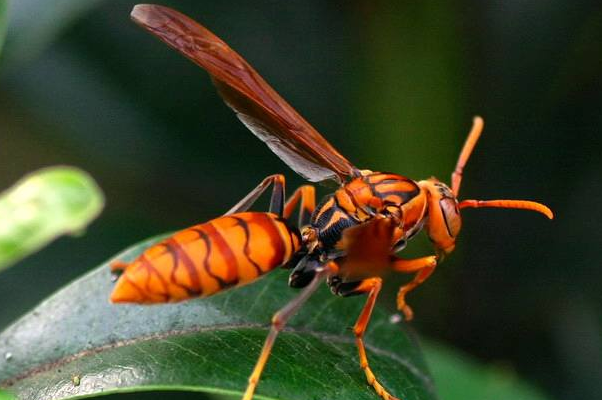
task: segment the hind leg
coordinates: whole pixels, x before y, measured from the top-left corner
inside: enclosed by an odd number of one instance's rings
[[[284,207],[283,217],[288,219],[290,217],[298,203],[300,202],[299,216],[298,223],[299,228],[308,225],[310,222],[311,216],[314,212],[316,203],[315,198],[315,188],[311,185],[304,185],[295,190],[292,196],[287,201]]]
[[[285,191],[285,177],[281,174],[276,174],[267,177],[241,200],[223,215],[230,215],[235,213],[247,211],[265,191],[269,186],[273,184],[273,188],[270,203],[269,211],[281,216],[283,215]]]
[[[273,315],[271,322],[271,327],[268,335],[264,343],[262,350],[252,373],[249,378],[248,385],[242,400],[252,400],[255,390],[268,359],[275,341],[280,332],[285,326],[288,321],[310,297],[314,293],[318,286],[322,281],[324,277],[338,269],[335,264],[332,262],[317,272],[310,284],[303,289],[300,294]]]
[[[289,199],[285,202],[285,177],[281,174],[276,174],[267,177],[241,200],[223,215],[230,215],[235,213],[247,211],[267,189],[273,183],[272,195],[270,201],[269,211],[285,218],[289,218],[292,213],[299,202],[301,203],[299,214],[299,227],[309,224],[311,215],[315,208],[315,188],[310,185],[305,185],[297,189]]]

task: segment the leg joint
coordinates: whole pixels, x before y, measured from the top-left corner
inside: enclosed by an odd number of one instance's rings
[[[286,323],[286,320],[282,318],[281,314],[278,311],[277,313],[273,315],[271,322],[272,327],[277,331],[280,332],[284,327]]]

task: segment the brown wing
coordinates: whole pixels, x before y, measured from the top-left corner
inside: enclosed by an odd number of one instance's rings
[[[358,175],[357,169],[325,140],[320,134],[265,82],[261,76],[239,55],[220,39],[208,30],[185,15],[166,7],[154,5],[136,5],[130,15],[135,22],[187,57],[207,71],[212,78],[220,94],[244,124],[290,167],[307,180],[315,182],[331,178],[342,182],[346,177]]]
[[[346,250],[346,256],[341,265],[341,272],[347,279],[354,280],[377,276],[381,276],[389,267],[393,233],[397,223],[391,218],[376,217],[360,225],[348,228],[343,232],[341,246]]]

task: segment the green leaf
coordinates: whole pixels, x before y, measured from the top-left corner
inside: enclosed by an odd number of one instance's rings
[[[7,25],[7,18],[8,0],[0,0],[0,54],[4,43]]]
[[[152,390],[185,390],[229,394],[242,392],[258,355],[269,326],[270,316],[299,292],[287,287],[287,271],[275,271],[256,283],[207,298],[175,304],[149,306],[109,304],[108,299],[112,286],[108,264],[104,265],[65,287],[0,334],[0,355],[11,354],[10,360],[0,359],[0,385],[14,392],[20,399],[59,399],[92,394]],[[355,399],[380,399],[367,384],[358,363],[353,334],[350,330],[365,300],[362,296],[345,299],[330,295],[325,284],[302,309],[278,339],[259,386],[257,399]],[[367,335],[368,352],[374,371],[391,392],[405,400],[435,399],[434,389],[421,354],[406,324],[392,324],[384,312],[376,310]],[[130,260],[156,239],[132,247],[119,256],[119,260]]]
[[[0,195],[0,262],[0,270],[7,267],[27,255],[36,251],[60,235],[81,233],[82,229],[101,212],[104,202],[103,195],[93,179],[83,171],[72,167],[60,166],[39,170],[24,177],[11,188]]]
[[[14,398],[10,393],[0,390],[0,400],[13,400]]]
[[[459,352],[448,349],[439,344],[427,343],[424,347],[424,353],[441,399],[450,400],[550,400],[537,389],[521,380],[509,368],[498,365],[484,365]]]

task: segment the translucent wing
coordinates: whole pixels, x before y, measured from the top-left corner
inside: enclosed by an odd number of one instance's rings
[[[239,55],[220,39],[208,30],[188,17],[172,9],[155,5],[136,5],[130,15],[135,22],[160,39],[186,56],[209,73],[220,94],[244,124],[290,167],[306,179],[314,182],[330,179],[341,181],[350,176],[355,176],[360,173],[351,163],[329,144],[320,134],[265,82],[261,76]]]
[[[341,247],[346,250],[346,257],[341,266],[341,272],[347,279],[354,280],[362,279],[375,276],[380,276],[389,268],[393,234],[397,224],[393,219],[389,218],[375,217],[360,225],[348,228],[343,233],[342,238]]]

